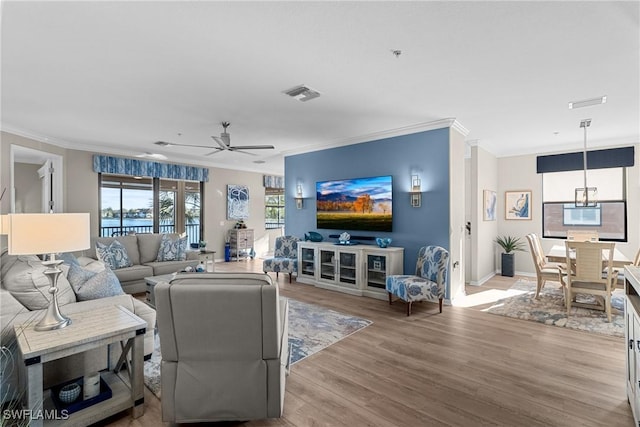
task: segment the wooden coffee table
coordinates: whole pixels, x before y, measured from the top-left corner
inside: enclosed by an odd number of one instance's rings
[[[62,329],[51,331],[34,331],[35,322],[14,326],[20,352],[26,367],[26,414],[30,419],[30,426],[57,425],[87,426],[131,407],[132,417],[137,418],[144,414],[144,382],[143,372],[145,321],[121,306],[106,306],[89,311],[68,315],[72,321],[70,325]],[[112,397],[74,413],[68,415],[62,411],[57,412],[50,395],[50,390],[43,391],[43,363],[104,346],[123,342],[127,341],[123,348],[123,357],[100,375],[112,390]],[[120,372],[123,363],[128,369]],[[130,353],[130,362],[126,359]],[[58,418],[52,420],[43,418]]]

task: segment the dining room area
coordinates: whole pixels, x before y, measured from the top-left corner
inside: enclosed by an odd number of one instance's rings
[[[536,269],[536,290],[535,297],[538,298],[546,282],[551,281],[559,283],[564,295],[564,305],[567,311],[567,316],[570,316],[572,307],[578,307],[594,310],[604,311],[608,322],[612,322],[612,296],[616,289],[624,289],[625,266],[640,266],[640,250],[636,251],[635,257],[631,259],[618,249],[615,242],[600,241],[597,230],[583,230],[568,230],[566,239],[563,244],[554,244],[545,255],[540,239],[535,233],[527,234],[526,238],[528,242],[532,259]]]

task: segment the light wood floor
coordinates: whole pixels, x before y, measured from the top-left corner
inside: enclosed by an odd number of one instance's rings
[[[294,365],[287,380],[284,415],[281,419],[210,425],[283,426],[512,426],[633,426],[633,419],[625,392],[625,347],[623,338],[607,337],[493,315],[480,311],[485,306],[471,307],[444,306],[442,314],[438,314],[437,304],[415,304],[412,315],[406,318],[404,303],[396,302],[391,306],[385,301],[347,295],[296,283],[290,284],[284,274],[278,280],[282,295],[372,320],[372,325]],[[126,412],[101,424],[108,426],[162,426],[160,401],[145,388],[145,415],[133,421]],[[481,287],[467,287],[467,294],[508,289],[517,279],[497,276]],[[217,271],[261,270],[261,260],[215,264]]]

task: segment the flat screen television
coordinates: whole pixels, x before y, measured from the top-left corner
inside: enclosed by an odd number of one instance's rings
[[[372,177],[316,182],[317,224],[317,229],[354,230],[392,232],[392,176]]]

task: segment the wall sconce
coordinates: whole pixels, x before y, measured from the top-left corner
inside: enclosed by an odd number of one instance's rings
[[[303,199],[302,186],[301,184],[297,184],[296,189],[296,198],[295,196],[296,204],[296,208],[298,209],[302,209],[303,205]]]
[[[421,181],[418,175],[411,175],[411,184],[410,201],[412,207],[421,207]]]

